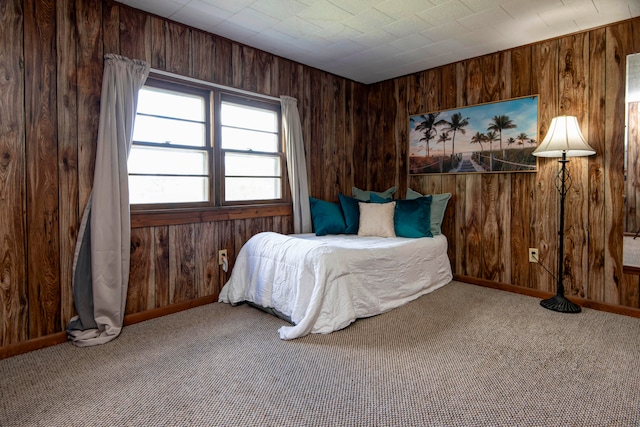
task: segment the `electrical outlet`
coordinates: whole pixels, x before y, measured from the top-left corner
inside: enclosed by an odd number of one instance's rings
[[[534,263],[538,263],[538,249],[536,248],[529,248],[529,262]]]
[[[218,257],[219,265],[223,265],[223,259],[227,257],[227,249],[223,249],[218,251]]]

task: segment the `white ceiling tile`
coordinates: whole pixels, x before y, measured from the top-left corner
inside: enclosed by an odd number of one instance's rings
[[[448,39],[454,39],[459,36],[466,33],[470,32],[470,30],[455,20],[452,20],[422,32],[423,35],[436,42]]]
[[[597,14],[598,13],[594,5],[591,1],[587,2],[581,1],[573,1],[558,8],[541,12],[539,14],[545,23],[550,26],[562,25],[582,16]]]
[[[499,9],[492,9],[470,15],[460,19],[458,19],[458,22],[468,29],[478,32],[480,37],[483,37],[482,31],[477,31],[487,27],[491,27],[495,22],[506,23],[510,23],[516,21],[502,9],[498,8]]]
[[[452,0],[437,6],[430,8],[416,14],[424,20],[433,25],[438,25],[451,20],[458,20],[466,16],[469,16],[475,12],[465,5],[459,0]]]
[[[376,5],[375,8],[389,16],[396,19],[401,19],[416,15],[417,13],[427,9],[436,5],[436,4],[426,0],[387,0]]]
[[[343,40],[352,40],[362,35],[362,33],[356,30],[341,23],[337,23],[326,28],[322,29],[315,33],[316,36],[322,38],[326,40],[330,43],[335,43],[339,42]]]
[[[511,0],[504,2],[501,6],[509,15],[515,19],[526,19],[531,16],[549,10],[550,10],[564,6],[561,0],[538,0],[534,1],[528,0]]]
[[[370,9],[343,21],[344,24],[364,33],[372,29],[381,28],[393,22],[393,18],[390,17],[375,9]]]
[[[246,7],[250,6],[256,0],[235,0],[231,1],[227,0],[202,0],[202,2],[206,3],[213,6],[231,13],[236,13]],[[150,3],[155,2],[160,2],[157,0],[146,0]]]
[[[389,45],[396,47],[401,50],[406,51],[410,51],[424,47],[424,46],[432,44],[434,41],[429,39],[421,34],[413,34],[406,37],[390,42],[389,41]]]
[[[322,0],[297,13],[298,16],[322,28],[327,28],[352,17],[352,14],[338,7],[326,0]]]
[[[377,29],[373,29],[373,30],[363,33],[355,38],[355,41],[367,47],[372,47],[384,44],[394,38],[393,36],[383,30]]]
[[[206,3],[199,0],[193,0],[181,9],[171,15],[171,19],[184,23],[187,23],[192,26],[198,28],[202,28],[207,30],[229,18],[233,14]]]
[[[329,0],[330,2],[352,14],[358,14],[370,9],[377,5],[382,0],[347,0],[349,1],[341,0]]]
[[[297,16],[292,16],[274,25],[272,28],[289,35],[297,39],[303,39],[307,36],[314,34],[323,29]]]
[[[463,4],[464,4],[469,8],[475,12],[480,12],[485,11],[491,9],[499,8],[504,1],[505,0],[461,0]]]
[[[213,33],[222,36],[241,43],[245,43],[246,41],[251,39],[255,35],[260,33],[254,32],[249,31],[245,28],[231,22],[225,20],[213,26],[208,30]]]
[[[250,3],[251,8],[261,12],[278,20],[282,20],[295,15],[303,11],[308,8],[308,6],[296,0],[257,0]]]
[[[279,23],[281,21],[266,15],[259,11],[252,8],[246,8],[241,11],[233,15],[228,19],[229,23],[234,24],[253,32],[259,32],[269,28]]]
[[[399,38],[406,37],[412,34],[418,34],[434,26],[419,17],[415,16],[410,17],[404,18],[390,23],[381,28],[386,32],[389,33]]]

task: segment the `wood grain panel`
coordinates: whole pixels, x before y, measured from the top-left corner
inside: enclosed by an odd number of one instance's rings
[[[172,22],[166,22],[165,27],[166,71],[187,76],[192,76],[191,36],[191,29],[182,25]]]
[[[607,147],[605,140],[605,75],[606,31],[602,28],[590,32],[589,77],[589,132],[585,134],[591,147],[596,151],[596,155],[588,157],[589,166],[588,199],[589,206],[588,213],[588,283],[585,298],[603,301],[606,283],[604,266],[605,240],[605,181],[604,158]]]
[[[195,240],[195,284],[198,296],[215,295],[217,297],[219,277],[218,271],[221,267],[218,264],[218,250],[224,248],[217,248],[217,242],[218,240],[216,223],[205,223],[195,224],[195,236],[197,236]]]
[[[57,151],[57,128],[55,124],[57,112],[56,89],[57,85],[56,72],[55,1],[25,1],[24,19],[25,33],[24,50],[29,54],[25,56],[25,101],[26,115],[31,118],[26,127],[27,215],[27,268],[29,280],[29,338],[35,338],[56,332],[60,327],[60,300],[61,296],[59,262],[58,174],[57,157],[50,154]]]
[[[25,83],[23,75],[23,41],[22,34],[24,22],[22,7],[24,3],[19,0],[9,0],[0,4],[0,81],[0,160],[0,247],[0,347],[18,343],[28,339],[28,317],[26,259],[25,247],[27,234],[23,213],[25,209],[26,180],[25,161],[25,134],[26,118],[23,103],[15,101],[25,99]]]
[[[149,298],[150,290],[155,289],[155,276],[154,253],[153,249],[154,245],[154,231],[152,227],[145,228],[133,229],[131,233],[130,272],[125,314],[138,313],[154,307],[154,303],[153,298]]]
[[[538,248],[540,262],[555,274],[557,270],[558,226],[558,195],[555,186],[558,164],[557,159],[538,158],[538,171],[535,175],[534,197],[532,203],[532,231],[531,244]],[[558,108],[558,42],[555,40],[534,45],[532,49],[532,63],[537,64],[538,71],[532,83],[533,93],[539,93],[539,130],[538,141],[542,140],[553,117],[557,116]],[[537,273],[535,288],[549,292],[555,292],[555,282],[552,276],[540,268],[536,268]]]
[[[166,70],[167,67],[166,62],[166,42],[167,22],[157,17],[152,16],[149,18],[151,21],[151,67],[162,70]]]
[[[425,94],[424,109],[418,113],[427,112],[432,112],[439,111],[445,107],[442,106],[447,104],[443,97],[443,93],[451,91],[455,95],[455,84],[450,87],[446,86],[443,80],[443,67],[429,70],[425,71]]]
[[[531,45],[525,46],[511,50],[511,71],[510,75],[511,87],[511,96],[518,97],[536,94],[532,90],[532,59],[531,55],[532,49]]]
[[[152,63],[152,42],[151,17],[147,14],[136,9],[123,7],[120,16],[119,34],[121,55],[133,59],[140,59]]]
[[[533,194],[532,191],[533,174],[518,173],[511,176],[511,214],[510,216],[511,220],[509,234],[510,243],[511,279],[510,283],[518,286],[529,287],[533,286],[530,280],[530,265],[528,259],[528,248],[532,247],[530,238],[531,230],[531,214]]]
[[[233,80],[232,61],[232,44],[229,40],[221,38],[216,38],[215,41],[214,70],[215,82],[228,86],[232,85]]]
[[[192,71],[193,77],[199,79],[210,82],[214,82],[214,66],[215,44],[214,37],[210,34],[195,30],[192,30],[191,35],[192,44],[191,45],[193,64]]]
[[[400,170],[408,170],[408,146],[409,142],[408,129],[408,117],[406,114],[408,101],[407,78],[395,79],[395,86],[394,91],[397,95],[395,101],[396,108],[394,114],[396,124],[394,127],[395,155],[395,163]],[[407,179],[401,179],[397,174],[393,174],[393,181],[393,185],[397,187],[397,191],[401,194],[405,194],[407,189]],[[394,165],[388,165],[389,171],[394,171]]]
[[[60,278],[61,318],[60,328],[64,329],[75,312],[73,300],[72,273],[75,246],[79,221],[78,168],[78,136],[76,124],[78,120],[77,91],[77,63],[75,13],[75,0],[63,0],[58,2],[56,10],[57,46],[57,83],[56,87],[58,150],[59,196]]]
[[[155,288],[155,308],[170,305],[170,248],[171,244],[169,230],[169,226],[154,227],[154,266]]]
[[[321,119],[317,123],[323,135],[321,150],[322,156],[319,157],[323,171],[323,178],[319,186],[321,187],[320,198],[338,202],[339,174],[338,170],[339,164],[336,157],[337,151],[335,129],[336,118],[334,109],[335,103],[335,95],[333,86],[334,82],[334,77],[323,72],[320,79],[320,96],[322,101],[321,108]]]
[[[588,284],[588,266],[581,261],[587,258],[587,252],[588,194],[588,159],[574,158],[567,165],[568,172],[571,179],[571,184],[567,191],[566,205],[571,208],[566,209],[565,215],[564,274],[563,280],[566,294],[583,298],[585,294],[585,288]],[[569,37],[565,37],[559,40],[559,65],[560,69],[559,90],[559,114],[571,115],[576,116],[584,134],[588,134],[588,112],[589,38],[587,33],[582,33]]]
[[[607,221],[605,228],[605,277],[613,281],[614,286],[605,286],[604,302],[619,304],[624,285],[624,279],[622,269],[622,254],[624,218],[623,210],[624,178],[620,172],[623,168],[624,156],[624,129],[625,101],[624,97],[625,85],[626,56],[633,45],[633,30],[629,22],[607,27],[606,37],[605,84],[606,89],[605,110],[605,140],[607,144],[607,154],[604,161],[605,179],[605,217]]]
[[[510,249],[505,234],[510,228],[510,207],[511,187],[510,174],[482,174],[481,179],[482,190],[481,194],[482,254],[482,278],[493,281],[509,283],[511,266],[509,262]]]
[[[501,100],[504,86],[503,76],[501,72],[502,68],[500,52],[495,54],[487,55],[481,58],[482,62],[482,93],[481,102],[489,102]]]
[[[170,226],[169,231],[170,241],[174,243],[170,246],[169,267],[169,286],[170,304],[178,303],[187,301],[198,297],[195,285],[195,240],[194,229],[195,225],[191,224],[186,225]]]
[[[106,53],[111,53],[120,54],[119,24],[120,20],[120,6],[114,2],[103,2],[102,18],[103,38],[103,48]]]
[[[482,213],[481,209],[482,191],[482,174],[468,174],[463,176],[466,182],[465,186],[464,201],[464,218],[465,238],[463,246],[464,248],[464,257],[463,274],[472,277],[481,277],[482,273],[482,249],[483,242],[482,235]]]
[[[102,35],[100,21],[102,15],[101,2],[76,0],[76,25],[78,37],[77,44],[77,97],[78,168],[79,174],[78,183],[79,201],[78,206],[80,218],[86,206],[93,185],[93,173],[94,169],[99,121],[101,88],[103,69],[103,54]]]

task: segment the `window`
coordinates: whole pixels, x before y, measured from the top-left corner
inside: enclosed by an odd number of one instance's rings
[[[150,77],[140,92],[132,145],[128,161],[130,202],[133,209],[157,209],[267,203],[283,201],[284,161],[280,131],[280,103],[228,93],[220,89],[157,79]]]

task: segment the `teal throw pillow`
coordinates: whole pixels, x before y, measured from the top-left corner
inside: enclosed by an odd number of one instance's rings
[[[358,234],[360,212],[358,202],[360,202],[356,199],[339,193],[339,199],[346,226],[344,234]]]
[[[338,204],[310,197],[309,196],[311,213],[314,230],[316,235],[321,236],[331,234],[345,234],[346,225],[341,206]]]
[[[431,212],[430,219],[430,226],[433,236],[442,234],[441,231],[441,227],[447,205],[451,197],[451,193],[445,193],[441,194],[431,194],[432,200],[430,208]],[[406,199],[409,200],[415,199],[424,196],[414,190],[408,189],[406,193]]]
[[[391,187],[386,190],[382,192],[376,192],[368,190],[361,190],[355,187],[352,187],[352,196],[357,199],[361,201],[370,201],[371,194],[374,194],[380,197],[387,199],[392,199],[393,195],[396,191],[396,187]]]
[[[414,238],[427,237],[433,237],[430,225],[430,209],[432,201],[431,195],[410,200],[397,200],[394,215],[394,227],[397,236],[402,237]]]

